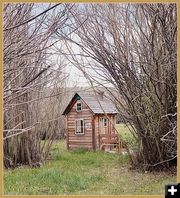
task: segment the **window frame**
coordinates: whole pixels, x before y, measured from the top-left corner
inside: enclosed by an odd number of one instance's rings
[[[78,112],[82,112],[83,107],[82,109],[82,102],[80,101],[79,100],[76,104],[76,111]],[[81,105],[81,109],[79,111],[77,107],[78,107],[78,104],[80,104]]]
[[[84,135],[85,133],[85,123],[84,119],[75,119],[75,135]],[[82,129],[84,129],[82,131],[84,132],[77,132],[77,121],[82,121],[83,123]]]
[[[106,118],[102,118],[103,120],[103,127],[107,127],[108,125],[108,119]],[[106,122],[106,126],[105,124]]]

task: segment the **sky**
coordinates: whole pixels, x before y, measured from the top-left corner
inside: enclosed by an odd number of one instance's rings
[[[63,55],[62,55],[61,51],[62,51],[65,53],[70,53],[65,49],[63,49],[61,41],[59,41],[59,42],[55,44],[56,48],[52,47],[49,49],[48,53],[53,54],[48,57],[50,63],[53,64],[54,69],[57,69],[58,67],[58,65],[62,64],[63,66],[62,72],[66,75],[68,75],[67,83],[66,83],[68,87],[78,86],[79,87],[85,87],[89,86],[89,84],[88,82],[81,71],[72,63]],[[78,48],[74,45],[72,48],[74,52],[77,52],[78,50]],[[58,49],[60,50],[58,53],[57,50]],[[70,58],[72,57],[68,56],[70,60]]]
[[[89,84],[88,82],[81,71],[72,63],[67,60],[66,60],[65,56],[62,55],[61,52],[62,51],[65,53],[70,53],[66,50],[66,46],[62,44],[62,41],[60,41],[55,45],[56,49],[53,47],[52,46],[49,50],[49,52],[53,54],[49,56],[49,60],[54,66],[54,68],[58,68],[58,65],[63,64],[67,65],[63,68],[63,73],[69,76],[67,82],[67,86],[70,87],[76,86],[81,87],[85,87],[89,86]],[[37,15],[38,14],[44,10],[47,9],[48,4],[40,3],[41,4],[36,4],[37,7],[35,9],[33,14]],[[78,53],[79,55],[80,51],[79,48],[74,44],[71,47],[74,53]],[[78,57],[78,59],[80,58],[84,59],[82,60],[86,65],[87,63],[87,62],[84,58],[80,57]],[[73,36],[76,41],[78,41],[78,39],[75,35],[70,36],[72,37]],[[95,76],[94,71],[93,73],[91,69],[88,69],[88,72],[92,72]],[[61,6],[59,6],[58,5],[57,10],[60,9]],[[52,14],[51,12],[50,10],[50,14]],[[59,51],[56,50],[59,49]],[[81,61],[79,60],[78,60],[79,62]]]
[[[57,68],[59,64],[64,64],[64,62],[66,66],[63,69],[63,73],[69,76],[67,82],[67,86],[70,87],[76,86],[85,87],[89,86],[89,85],[86,79],[80,70],[78,69],[64,57],[62,57],[61,53],[57,54],[53,53],[56,51],[54,47],[51,47],[48,51],[48,53],[52,53],[52,55],[48,57],[48,61],[55,65],[54,68]],[[36,15],[48,8],[49,4],[50,3],[36,3],[33,11],[33,15]],[[60,47],[58,48],[61,50],[62,50],[62,46],[61,42],[56,43],[56,48]],[[78,49],[74,44],[73,49],[76,53],[78,50]],[[61,5],[59,8],[59,5],[57,9],[60,9]],[[52,13],[50,10],[50,14]],[[57,67],[56,65],[57,63]]]
[[[89,85],[86,79],[80,70],[75,67],[75,66],[71,64],[70,66],[70,64],[66,66],[65,70],[68,75],[69,73],[69,77],[67,82],[67,86],[69,87],[73,87],[74,85],[76,86],[85,87],[89,86]]]

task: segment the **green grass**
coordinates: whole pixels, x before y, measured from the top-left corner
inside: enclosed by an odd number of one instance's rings
[[[4,173],[4,193],[11,195],[36,195],[40,194],[59,195],[92,195],[90,194],[99,195],[132,195],[137,194],[141,195],[154,194],[164,194],[164,185],[168,183],[176,183],[176,177],[164,172],[156,173],[145,173],[134,171],[129,169],[129,160],[126,155],[98,152],[89,152],[82,149],[79,149],[75,151],[67,151],[64,140],[54,143],[51,153],[51,159],[46,164],[39,168],[32,168],[23,167],[12,170],[6,170]]]
[[[116,129],[117,129],[119,133],[121,138],[122,138],[122,140],[126,142],[129,147],[130,148],[134,150],[135,149],[138,147],[138,143],[137,140],[130,131],[130,130],[128,129],[132,127],[130,125],[129,128],[124,124],[118,124],[116,125]]]

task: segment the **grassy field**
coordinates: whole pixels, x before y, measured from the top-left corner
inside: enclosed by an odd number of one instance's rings
[[[136,149],[138,145],[138,143],[136,139],[129,130],[129,129],[126,125],[122,124],[118,124],[117,123],[116,128],[118,131],[120,135],[120,136],[123,140],[124,141],[128,144],[128,148],[129,147],[132,149]]]
[[[163,172],[157,173],[145,173],[134,171],[129,169],[129,161],[126,155],[98,152],[87,152],[81,149],[74,151],[67,151],[64,140],[55,143],[51,152],[51,156],[52,160],[49,160],[46,164],[39,168],[30,168],[24,167],[13,170],[6,170],[4,174],[4,193],[11,195],[36,195],[40,194],[61,195],[88,195],[92,194],[97,195],[136,195],[159,194],[164,194],[164,185],[168,183],[176,183],[176,177]]]

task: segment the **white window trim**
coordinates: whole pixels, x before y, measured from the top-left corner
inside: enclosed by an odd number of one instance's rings
[[[82,102],[80,101],[76,103],[76,110],[77,112],[81,112],[82,110]],[[81,104],[81,110],[78,110],[77,107],[78,104]]]
[[[75,119],[75,134],[78,135],[84,135],[85,133],[85,123],[84,119],[79,119]],[[76,123],[77,125],[77,121],[81,121],[82,120],[83,122],[83,133],[76,132],[77,127]]]

